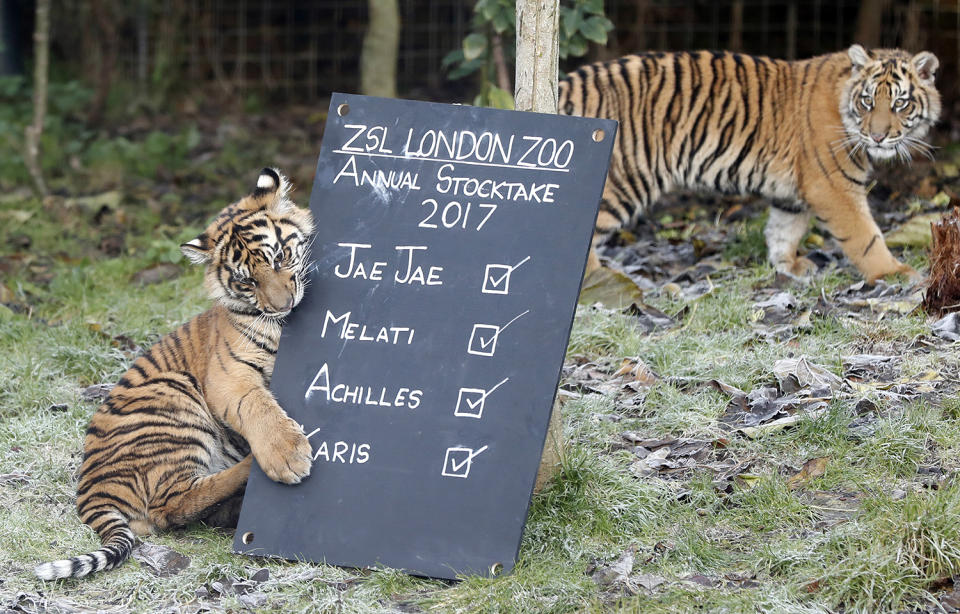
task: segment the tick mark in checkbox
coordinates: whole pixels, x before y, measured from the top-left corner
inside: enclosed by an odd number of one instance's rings
[[[486,324],[475,324],[473,327],[467,350],[469,354],[484,356],[493,356],[495,352],[498,338],[501,333],[510,325],[518,319],[529,312],[529,309],[513,318],[510,322],[502,326]]]
[[[503,380],[488,390],[473,388],[460,388],[454,415],[460,417],[469,417],[479,419],[481,418],[485,403],[487,397],[510,379],[505,377]]]
[[[509,294],[509,286],[512,272],[531,259],[528,256],[515,265],[499,264],[487,264],[486,266],[483,280],[482,293],[495,294],[500,294],[504,295]]]
[[[483,356],[493,356],[496,348],[496,343],[500,333],[501,327],[495,325],[475,324],[473,328],[470,341],[468,347],[468,353]]]
[[[449,477],[467,478],[469,474],[473,460],[475,457],[486,450],[489,446],[485,445],[480,448],[476,449],[459,446],[451,447],[447,449],[441,475]]]

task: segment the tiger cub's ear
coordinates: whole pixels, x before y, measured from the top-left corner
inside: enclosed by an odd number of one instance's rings
[[[287,178],[275,168],[265,168],[261,170],[253,196],[265,200],[268,208],[284,214],[293,204],[287,199],[287,195],[291,187]]]
[[[194,264],[207,264],[211,259],[210,247],[207,235],[203,233],[196,238],[180,245],[181,252]]]
[[[867,50],[862,46],[858,44],[853,44],[848,50],[848,55],[853,64],[854,71],[860,70],[866,65],[873,61],[873,59]]]
[[[925,83],[930,84],[934,83],[935,74],[939,66],[939,61],[935,55],[927,51],[923,51],[912,57],[912,64],[917,73],[918,77]]]

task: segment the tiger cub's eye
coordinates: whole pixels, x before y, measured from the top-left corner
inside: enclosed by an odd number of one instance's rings
[[[865,93],[861,95],[860,100],[863,105],[867,107],[872,106],[873,102],[872,96]]]
[[[896,100],[893,107],[895,111],[899,111],[904,109],[908,103],[908,98],[901,98]]]
[[[235,282],[241,285],[255,285],[255,280],[251,277],[247,276],[242,273],[235,270],[231,272],[231,279]]]

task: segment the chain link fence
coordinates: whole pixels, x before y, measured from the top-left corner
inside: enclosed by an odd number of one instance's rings
[[[55,12],[55,48],[66,61],[80,59],[89,74],[102,69],[112,43],[117,75],[147,90],[160,87],[181,88],[185,79],[192,84],[211,85],[229,94],[258,95],[269,101],[317,101],[333,91],[356,92],[359,86],[359,58],[367,17],[367,3],[359,0],[98,0],[63,0]],[[856,40],[870,45],[899,46],[914,50],[929,49],[941,57],[940,86],[949,99],[958,99],[960,83],[957,67],[960,54],[960,0],[606,0],[605,11],[616,27],[606,48],[594,48],[587,58],[568,61],[567,69],[585,61],[608,58],[639,50],[727,49],[791,59],[843,49]],[[404,97],[450,101],[468,99],[474,87],[470,80],[449,82],[440,68],[443,55],[457,47],[470,28],[473,0],[400,0],[401,32],[398,68],[398,92]],[[872,29],[859,22],[862,10],[874,16]],[[115,41],[97,41],[98,34],[113,29]],[[106,4],[111,11],[93,10]]]

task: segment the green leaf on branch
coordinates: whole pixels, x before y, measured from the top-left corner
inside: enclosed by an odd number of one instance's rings
[[[509,16],[512,14],[507,11],[501,11],[496,14],[492,20],[492,24],[495,30],[498,34],[502,34],[512,27]]]
[[[475,12],[479,13],[487,21],[491,21],[497,12],[503,8],[498,4],[497,0],[479,0],[475,7]]]
[[[563,12],[562,26],[567,37],[571,36],[579,30],[583,22],[582,16],[579,8],[572,8],[565,10],[561,9]]]
[[[581,34],[577,33],[569,38],[566,47],[568,54],[577,57],[585,55],[587,51],[587,42]]]
[[[581,25],[580,32],[585,38],[598,44],[605,45],[607,42],[607,30],[606,26],[609,22],[606,18],[598,16],[591,16]],[[583,54],[574,54],[578,56]]]
[[[603,0],[585,0],[582,4],[583,10],[588,13],[596,15],[603,15]]]
[[[441,67],[446,68],[453,64],[464,61],[464,55],[462,49],[456,49],[451,51],[444,56],[441,61]]]
[[[451,80],[455,80],[471,74],[477,71],[484,65],[484,58],[479,58],[468,62],[464,62],[459,66],[448,73],[447,77]]]
[[[463,53],[465,60],[470,61],[480,58],[485,52],[487,48],[487,39],[484,35],[477,33],[472,33],[463,39]]]
[[[511,93],[505,90],[491,84],[487,95],[488,101],[488,106],[495,108],[501,109],[514,110],[514,101]]]

